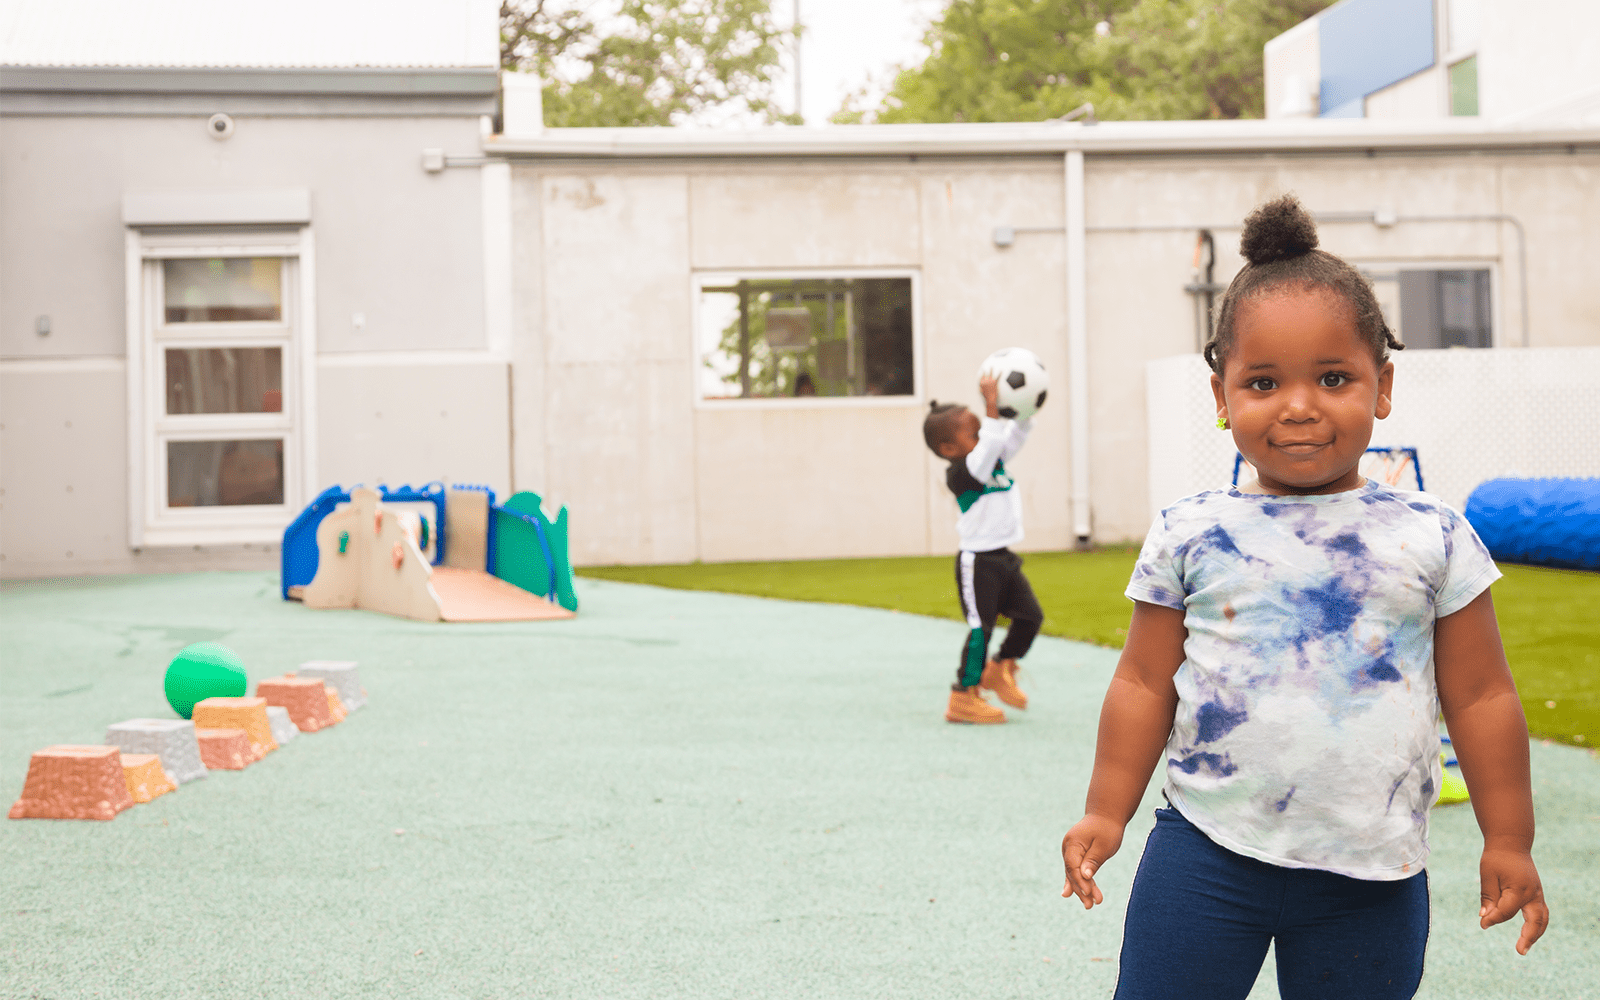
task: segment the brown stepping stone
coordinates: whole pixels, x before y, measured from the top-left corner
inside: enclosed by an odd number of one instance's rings
[[[192,718],[197,729],[241,729],[246,732],[250,746],[250,763],[258,760],[277,747],[266,710],[268,702],[262,697],[212,697],[195,704]]]
[[[335,722],[343,721],[348,714],[338,693],[331,687],[326,687],[327,697],[330,712]]]
[[[176,785],[163,769],[159,755],[152,754],[124,754],[120,755],[126,786],[135,803],[145,803],[163,794],[176,790]]]
[[[13,819],[32,818],[110,820],[133,803],[121,763],[119,748],[114,746],[55,745],[34,753],[31,757],[23,793],[7,814]]]
[[[283,676],[258,681],[256,695],[266,701],[266,705],[285,708],[296,728],[305,732],[314,732],[337,722],[326,693],[329,689],[321,679],[312,677]]]
[[[243,729],[231,728],[204,729],[198,727],[195,731],[202,762],[208,769],[223,769],[238,770],[243,769],[256,758],[252,757],[249,736]]]

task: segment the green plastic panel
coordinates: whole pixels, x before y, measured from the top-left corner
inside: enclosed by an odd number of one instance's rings
[[[495,564],[497,576],[527,591],[543,596],[547,593],[550,571],[535,528],[517,518],[496,514]],[[564,608],[575,613],[578,608],[568,550],[568,512],[564,506],[553,523],[546,517],[540,495],[525,491],[516,494],[503,503],[504,510],[537,518],[543,527],[555,568],[556,602]]]

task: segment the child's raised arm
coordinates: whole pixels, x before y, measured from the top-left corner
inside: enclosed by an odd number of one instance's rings
[[[1487,589],[1464,608],[1437,620],[1435,627],[1435,672],[1440,704],[1485,843],[1480,866],[1481,893],[1480,926],[1486,929],[1522,912],[1524,923],[1515,950],[1525,955],[1546,929],[1550,917],[1539,876],[1531,856],[1534,828],[1526,721],[1504,653],[1490,595]]]
[[[1104,899],[1093,878],[1097,870],[1119,849],[1125,827],[1137,809],[1171,731],[1178,699],[1173,679],[1184,658],[1184,611],[1136,600],[1123,652],[1105,698],[1100,718],[1095,762],[1083,818],[1066,834],[1062,846],[1067,881],[1062,896],[1077,895],[1087,910]]]

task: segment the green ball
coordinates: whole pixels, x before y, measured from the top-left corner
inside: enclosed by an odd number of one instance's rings
[[[247,675],[241,659],[229,648],[213,642],[200,642],[185,647],[170,663],[165,675],[164,688],[166,698],[173,709],[184,719],[191,718],[195,703],[211,697],[243,697],[247,691]]]

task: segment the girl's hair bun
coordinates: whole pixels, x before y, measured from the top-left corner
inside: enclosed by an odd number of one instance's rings
[[[1286,194],[1257,208],[1246,217],[1240,244],[1241,255],[1252,265],[1261,265],[1300,256],[1316,248],[1319,242],[1315,222],[1293,195]]]

